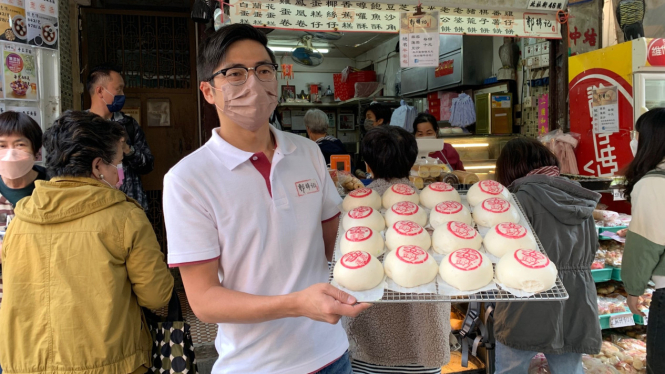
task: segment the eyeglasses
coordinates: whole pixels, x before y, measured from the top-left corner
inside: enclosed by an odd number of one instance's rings
[[[250,70],[253,70],[256,77],[263,82],[271,82],[276,80],[277,64],[262,64],[255,67],[237,67],[219,70],[218,72],[214,73],[210,79],[211,82],[216,76],[221,75],[232,85],[236,86],[244,84],[247,80]]]

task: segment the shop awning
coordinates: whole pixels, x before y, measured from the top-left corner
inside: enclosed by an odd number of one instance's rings
[[[230,16],[232,22],[248,24],[257,27],[292,30],[324,32],[328,31],[382,33],[399,33],[399,12],[415,12],[418,5],[394,4],[387,0],[379,3],[352,1],[290,0],[261,0],[252,1],[240,0],[231,3]],[[556,11],[527,10],[528,0],[491,1],[494,10],[481,7],[468,7],[473,3],[488,3],[488,1],[471,0],[466,2],[466,6],[432,5],[438,1],[422,2],[424,12],[439,11],[440,29],[441,34],[456,34],[561,39],[560,25],[557,21]],[[523,8],[515,9],[507,7],[513,3],[519,3]],[[493,3],[500,3],[505,9],[500,9]],[[535,0],[536,4],[542,6],[542,1]],[[557,8],[559,3],[554,2]]]

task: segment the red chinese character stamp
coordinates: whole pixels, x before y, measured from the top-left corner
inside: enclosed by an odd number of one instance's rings
[[[391,210],[395,213],[399,215],[412,215],[418,212],[419,208],[418,205],[411,202],[399,202],[392,206]]]
[[[366,227],[353,227],[346,232],[345,236],[348,241],[353,242],[359,242],[364,241],[370,238],[373,234],[371,229]]]
[[[428,253],[419,247],[410,245],[411,246],[402,246],[396,249],[396,254],[397,258],[406,263],[413,264],[421,264],[428,260],[429,256]]]
[[[484,192],[488,194],[494,195],[498,195],[502,193],[504,189],[504,187],[499,183],[495,181],[491,180],[485,180],[480,182],[479,183],[479,188]]]
[[[535,250],[520,249],[514,252],[515,259],[522,265],[528,268],[533,269],[538,269],[543,268],[549,265],[550,261],[545,255],[540,252]]]
[[[372,193],[372,190],[368,188],[363,188],[352,191],[348,195],[354,198],[362,198],[368,196]]]
[[[391,187],[392,191],[396,193],[401,195],[405,195],[409,196],[415,194],[415,190],[412,188],[404,184],[396,184]]]
[[[454,189],[450,184],[442,182],[437,182],[429,185],[430,189],[437,192],[449,192],[454,190]]]
[[[487,211],[494,213],[503,213],[508,211],[511,207],[510,203],[502,199],[498,198],[491,198],[486,200],[482,204],[482,208]]]
[[[440,213],[443,214],[454,214],[458,213],[463,210],[463,206],[461,203],[453,201],[446,201],[448,202],[443,202],[436,205],[435,210]]]
[[[372,214],[374,210],[370,207],[359,207],[349,211],[348,216],[354,219],[361,219],[366,218]]]
[[[463,239],[471,239],[475,238],[477,234],[476,230],[472,227],[466,224],[461,222],[452,221],[447,223],[447,227],[450,232],[457,237]]]
[[[526,228],[520,225],[513,223],[502,223],[497,225],[495,229],[498,234],[504,237],[511,239],[519,239],[524,237],[528,234]]]
[[[481,266],[483,261],[482,256],[477,250],[467,248],[455,251],[449,255],[448,259],[450,264],[457,269],[464,271],[471,271],[476,269]]]
[[[365,266],[369,263],[371,259],[371,255],[369,253],[361,251],[353,251],[355,252],[350,252],[343,256],[340,261],[341,265],[349,269],[357,269],[361,268]]]
[[[398,221],[393,226],[394,230],[398,233],[405,236],[415,236],[420,234],[423,232],[423,228],[415,222],[407,221]]]

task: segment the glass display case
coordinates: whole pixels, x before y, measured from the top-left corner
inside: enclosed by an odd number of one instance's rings
[[[503,147],[507,142],[520,135],[468,135],[452,136],[448,134],[441,136],[445,142],[450,144],[457,150],[466,170],[472,172],[476,173],[481,180],[493,179],[496,166],[496,162]]]

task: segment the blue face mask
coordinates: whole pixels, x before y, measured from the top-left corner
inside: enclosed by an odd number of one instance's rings
[[[108,110],[112,113],[119,112],[123,107],[125,103],[125,95],[115,95],[113,97],[113,101],[111,104],[107,104],[107,106]],[[110,93],[105,87],[104,89],[105,91],[112,95],[111,91]]]

